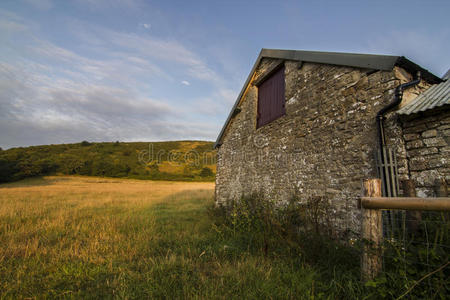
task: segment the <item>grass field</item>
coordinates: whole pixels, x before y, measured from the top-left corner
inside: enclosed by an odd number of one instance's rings
[[[45,177],[0,185],[0,298],[155,298],[259,298],[263,297],[282,298],[308,298],[314,291],[316,272],[297,259],[263,255],[234,247],[232,238],[222,234],[208,214],[206,209],[213,204],[214,183],[159,182],[88,177]]]

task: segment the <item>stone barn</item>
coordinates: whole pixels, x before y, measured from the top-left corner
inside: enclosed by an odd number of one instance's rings
[[[272,200],[282,203],[287,201],[295,195],[301,200],[321,195],[331,203],[337,228],[341,230],[359,230],[359,212],[356,201],[361,194],[362,181],[368,178],[378,177],[377,158],[378,149],[391,149],[395,160],[395,180],[414,178],[422,182],[424,195],[432,195],[430,188],[435,179],[449,177],[448,159],[449,123],[448,105],[438,101],[434,104],[417,106],[413,103],[425,101],[428,97],[425,91],[442,85],[443,80],[404,57],[393,56],[286,50],[262,49],[214,145],[218,150],[216,185],[216,203],[223,204],[252,193],[259,193]],[[401,116],[396,112],[401,107]]]

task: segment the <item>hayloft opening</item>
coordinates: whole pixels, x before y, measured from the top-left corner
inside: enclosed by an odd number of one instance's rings
[[[283,64],[281,67],[276,70],[262,82],[258,85],[258,98],[257,121],[257,128],[267,124],[284,115],[285,115],[285,68]]]

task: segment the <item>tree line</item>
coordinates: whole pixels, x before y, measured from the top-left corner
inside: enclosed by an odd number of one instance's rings
[[[184,160],[181,155],[176,168],[161,171],[159,163],[164,163],[164,161],[156,161],[145,162],[139,161],[139,153],[147,148],[149,143],[138,142],[134,143],[115,142],[93,143],[84,140],[83,143],[22,147],[5,150],[0,150],[0,182],[9,182],[31,177],[47,175],[79,175],[162,180],[173,180],[206,181],[213,180],[215,175],[213,170],[215,166],[211,161],[207,166],[201,161],[194,163]],[[212,157],[216,157],[211,142],[189,141],[154,142],[151,147],[155,147],[155,151],[195,151],[201,155],[206,153]]]

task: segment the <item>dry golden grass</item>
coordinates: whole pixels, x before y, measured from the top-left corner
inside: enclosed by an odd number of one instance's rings
[[[88,211],[104,210],[118,213],[129,214],[129,218],[136,218],[132,213],[158,203],[180,200],[180,196],[186,198],[210,196],[214,187],[214,183],[195,182],[191,183],[183,182],[176,182],[109,179],[90,177],[49,176],[44,178],[24,180],[20,182],[0,185],[0,219],[10,222],[0,222],[0,229],[3,245],[0,249],[0,263],[5,257],[18,256],[28,256],[40,249],[46,253],[51,252],[59,252],[63,249],[44,249],[40,243],[42,236],[38,233],[45,230],[63,231],[71,227],[75,235],[79,232],[85,230],[89,237],[87,241],[90,245],[82,250],[90,252],[101,248],[101,240],[120,238],[118,232],[114,230],[118,221],[114,213],[106,215],[92,215],[90,220],[83,222],[73,222],[83,216],[89,217]],[[70,247],[65,249],[68,256],[79,256],[84,254],[79,251],[80,241],[74,241]],[[120,218],[121,222],[129,222],[128,218]]]
[[[176,150],[184,153],[188,153],[190,151],[203,144],[203,142],[191,141],[187,141],[189,142],[179,142],[179,148]]]
[[[217,299],[242,298],[292,298],[298,294],[307,295],[311,287],[312,272],[298,265],[297,258],[285,260],[276,257],[268,258],[261,254],[250,251],[245,243],[247,236],[235,235],[230,228],[216,225],[214,220],[207,212],[207,207],[213,204],[214,184],[202,182],[181,182],[147,181],[64,176],[30,179],[14,183],[0,185],[0,299],[35,298],[124,299],[168,299],[213,298]]]
[[[159,171],[162,172],[177,174],[182,174],[184,170],[185,165],[179,163],[167,161],[163,161],[158,164]]]
[[[180,201],[180,207],[184,206],[182,200],[203,199],[212,199],[214,184],[201,182],[188,183],[184,182],[145,181],[122,179],[111,179],[87,177],[52,176],[42,178],[25,180],[20,182],[0,185],[0,283],[0,290],[7,292],[9,288],[15,294],[21,288],[20,284],[4,281],[9,277],[25,281],[30,280],[28,272],[32,271],[35,276],[41,276],[40,272],[60,272],[59,268],[67,262],[84,264],[107,265],[113,272],[113,264],[120,261],[130,262],[142,256],[142,246],[161,236],[155,226],[155,206]],[[36,264],[40,266],[37,270],[30,266]]]

